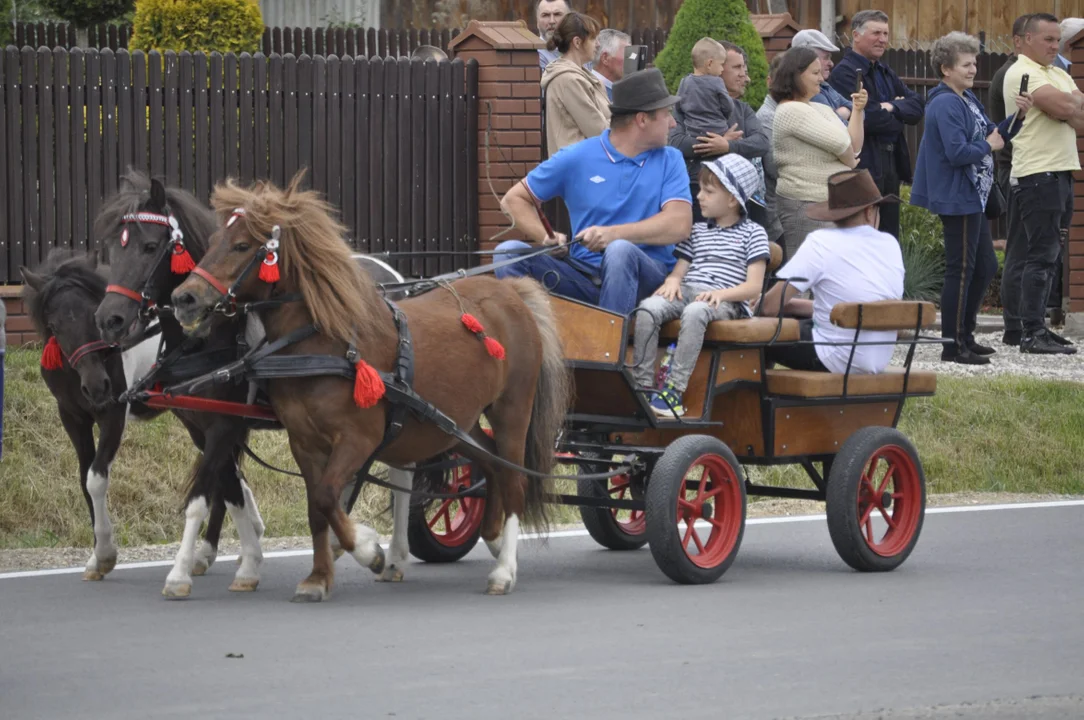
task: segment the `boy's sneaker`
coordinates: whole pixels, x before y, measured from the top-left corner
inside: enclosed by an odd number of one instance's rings
[[[685,409],[682,404],[682,397],[680,392],[676,390],[672,384],[667,383],[662,390],[657,393],[650,403],[652,409],[659,418],[669,418],[680,417],[685,414]]]

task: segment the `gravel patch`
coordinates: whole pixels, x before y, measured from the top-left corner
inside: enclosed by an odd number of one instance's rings
[[[912,369],[962,377],[987,377],[999,375],[1014,375],[1049,380],[1084,382],[1084,348],[1084,337],[1066,335],[1076,342],[1079,352],[1075,355],[1037,355],[1021,353],[1018,347],[1005,346],[1001,341],[1002,335],[1001,331],[994,333],[978,333],[975,339],[981,344],[993,347],[996,351],[988,365],[974,366],[940,361],[941,346],[934,344],[918,345]],[[893,360],[893,365],[903,365],[908,347],[900,345],[896,349]]]
[[[10,572],[42,569],[83,567],[90,554],[90,548],[40,548],[0,550],[0,572]],[[1080,499],[1074,496],[968,492],[931,495],[926,499],[928,507],[983,505]],[[794,516],[820,514],[824,513],[824,503],[817,501],[766,498],[749,500],[747,514],[748,518]],[[118,548],[118,563],[129,563],[172,560],[179,548],[179,543]],[[307,536],[264,538],[262,545],[264,551],[311,549],[311,538]],[[218,556],[234,555],[240,552],[240,545],[234,538],[222,538]],[[553,528],[557,530],[582,529],[580,525],[564,525]],[[387,543],[390,538],[384,537],[381,542]]]

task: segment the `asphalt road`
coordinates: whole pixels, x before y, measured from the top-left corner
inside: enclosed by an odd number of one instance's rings
[[[1084,506],[1064,507],[928,515],[918,547],[906,564],[889,575],[863,575],[848,570],[833,551],[824,521],[750,524],[737,562],[718,584],[698,587],[674,586],[656,568],[648,550],[621,554],[598,549],[587,537],[560,537],[522,547],[518,587],[508,598],[482,596],[491,561],[482,546],[456,566],[411,565],[403,585],[379,585],[347,557],[338,562],[338,582],[330,602],[312,607],[287,602],[309,566],[305,557],[267,559],[259,592],[249,595],[227,593],[233,563],[220,563],[196,582],[191,600],[171,603],[158,596],[167,568],[118,569],[103,584],[82,583],[77,575],[0,579],[0,718],[32,718],[471,718],[779,718],[783,717],[940,718],[1084,718]]]

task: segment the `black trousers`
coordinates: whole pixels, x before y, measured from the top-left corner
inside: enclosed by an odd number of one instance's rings
[[[813,337],[812,333],[813,325],[813,319],[804,319],[799,322],[800,332],[800,338],[805,344],[772,346],[765,349],[766,359],[769,363],[779,364],[794,370],[801,370],[829,372],[820,360],[812,343]]]
[[[1051,291],[1058,279],[1058,262],[1072,217],[1073,183],[1071,172],[1033,174],[1020,178],[1010,197],[1009,233],[1002,282],[1002,297],[1006,330],[1022,330],[1026,335],[1045,328],[1045,315]]]
[[[968,341],[973,341],[978,312],[987,289],[997,271],[997,259],[993,247],[988,220],[982,212],[969,215],[942,215],[946,261],[945,279],[941,300],[942,322],[942,337],[956,341],[955,352],[966,350]]]
[[[901,185],[899,170],[896,163],[894,143],[876,147],[870,149],[879,154],[881,174],[879,178],[875,178],[878,188],[882,195],[899,195]],[[887,203],[880,206],[880,220],[878,229],[893,236],[898,240],[900,236],[900,206],[896,203]]]

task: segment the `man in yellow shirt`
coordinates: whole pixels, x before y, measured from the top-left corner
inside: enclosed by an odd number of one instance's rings
[[[1013,112],[1023,76],[1028,75],[1027,90],[1034,100],[1034,109],[1027,113],[1021,130],[1013,140],[1010,201],[1013,206],[1003,279],[1003,298],[1007,343],[1013,344],[1018,336],[1021,352],[1043,354],[1072,354],[1076,352],[1069,342],[1046,328],[1045,312],[1064,238],[1071,221],[1073,198],[1073,172],[1080,169],[1076,141],[1077,130],[1084,129],[1084,96],[1068,74],[1055,66],[1061,34],[1057,17],[1039,12],[1027,20],[1017,62],[1005,72],[1004,91],[1006,114]]]

